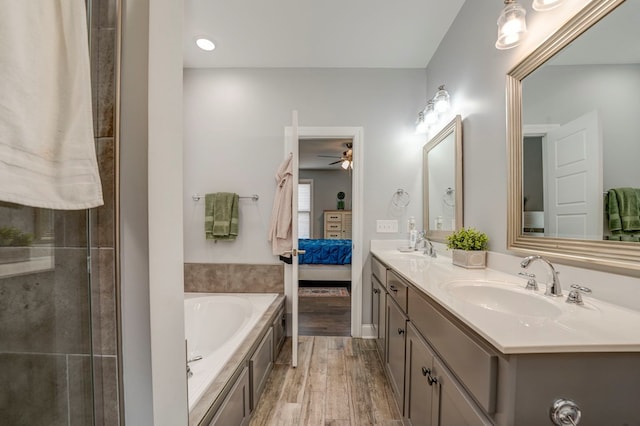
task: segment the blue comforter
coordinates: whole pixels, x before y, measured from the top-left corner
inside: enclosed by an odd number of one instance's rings
[[[331,264],[336,265],[351,264],[352,252],[352,240],[322,239],[300,239],[298,245],[300,250],[306,250],[305,254],[299,256],[299,264]]]

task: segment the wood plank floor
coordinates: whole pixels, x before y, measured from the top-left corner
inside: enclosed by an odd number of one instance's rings
[[[299,296],[299,335],[304,336],[351,336],[351,296],[347,297],[307,297]]]
[[[349,337],[301,336],[299,340],[298,367],[293,369],[290,365],[291,351],[291,340],[288,338],[274,366],[260,400],[253,414],[250,425],[255,426],[278,425],[327,425],[338,426],[375,425],[398,426],[403,424],[391,390],[376,350],[374,340],[354,339]]]

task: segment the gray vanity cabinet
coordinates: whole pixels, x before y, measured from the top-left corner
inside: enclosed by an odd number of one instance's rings
[[[234,385],[218,410],[214,418],[208,425],[211,426],[248,425],[250,417],[250,394],[249,369],[245,366],[237,379]]]
[[[416,426],[425,426],[450,425],[463,426],[488,425],[492,424],[481,412],[449,371],[438,359],[430,347],[419,334],[413,326],[409,323],[407,327],[405,391],[405,401],[404,412],[405,424]]]
[[[386,369],[399,407],[401,412],[404,403],[405,345],[407,321],[407,317],[391,296],[387,301],[387,356]]]
[[[386,361],[386,303],[387,293],[383,284],[374,276],[372,276],[372,307],[373,329],[374,336],[376,336],[376,341],[378,352],[383,363]]]
[[[372,276],[372,306],[373,330],[376,340],[378,352],[383,363],[385,363],[387,358],[386,349],[386,328],[387,292],[386,288],[387,280],[387,268],[381,262],[373,257],[371,262]]]
[[[405,394],[404,416],[408,425],[421,426],[437,425],[437,411],[438,405],[436,387],[433,382],[434,354],[425,342],[421,339],[413,326],[409,324],[407,328],[406,353]]]

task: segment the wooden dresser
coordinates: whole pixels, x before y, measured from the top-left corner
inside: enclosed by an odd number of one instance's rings
[[[352,212],[349,210],[324,210],[324,239],[352,239]]]

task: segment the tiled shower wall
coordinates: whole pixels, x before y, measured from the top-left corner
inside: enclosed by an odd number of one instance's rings
[[[105,205],[89,212],[89,222],[86,211],[53,211],[55,267],[49,271],[0,278],[0,393],[0,423],[4,425],[119,425],[116,293],[115,264],[115,142],[114,135],[116,15],[118,0],[92,0],[92,84],[94,107],[95,140],[105,201]],[[0,203],[0,226],[16,226],[30,232],[29,225],[38,214],[48,215],[48,211]],[[87,259],[88,249],[92,259],[90,293]],[[90,371],[93,351],[93,377]]]
[[[90,243],[92,262],[92,321],[94,364],[94,398],[96,410],[95,425],[120,425],[119,416],[118,387],[118,344],[116,303],[117,299],[115,268],[115,199],[116,195],[115,180],[116,151],[115,106],[116,80],[115,76],[118,0],[92,0],[92,48],[91,52],[94,125],[95,140],[105,203],[102,207],[91,210],[91,239]]]

